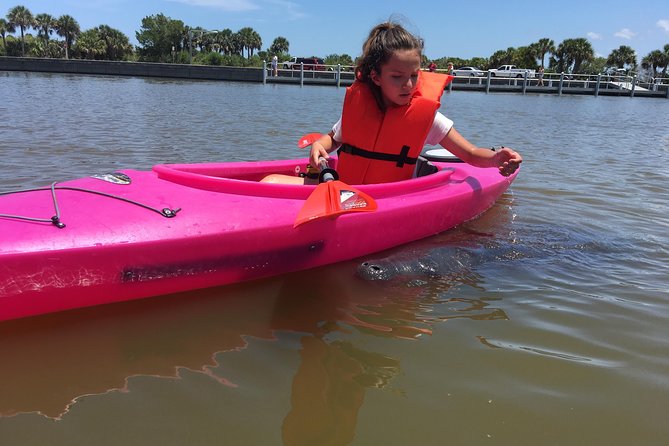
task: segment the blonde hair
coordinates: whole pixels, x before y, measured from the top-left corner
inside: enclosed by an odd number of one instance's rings
[[[362,55],[358,60],[355,72],[357,80],[365,83],[370,87],[381,110],[385,109],[381,95],[380,88],[372,81],[371,77],[372,71],[380,75],[382,65],[386,63],[395,51],[402,50],[417,50],[421,57],[424,45],[423,40],[415,36],[409,32],[399,24],[389,21],[377,25],[371,30],[362,48]]]

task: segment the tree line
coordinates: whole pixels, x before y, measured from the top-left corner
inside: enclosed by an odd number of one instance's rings
[[[640,63],[637,62],[637,56],[635,50],[629,46],[623,45],[613,51],[606,57],[596,57],[592,44],[586,38],[572,38],[566,39],[556,46],[554,40],[542,37],[539,41],[526,46],[497,51],[488,58],[461,59],[456,57],[438,59],[435,62],[439,68],[446,68],[449,61],[458,66],[474,66],[485,70],[507,64],[513,64],[523,68],[535,69],[541,66],[548,72],[561,72],[585,74],[596,74],[601,73],[607,68],[621,68],[637,72],[645,71],[645,75],[655,77],[659,76],[666,77],[669,64],[669,44],[664,45],[663,49],[654,50],[642,58]]]
[[[266,50],[262,50],[263,43],[259,34],[252,27],[245,27],[235,32],[229,29],[215,30],[187,26],[180,20],[175,20],[160,13],[143,18],[139,31],[134,32],[139,46],[133,46],[125,34],[107,25],[103,25],[82,31],[77,21],[71,15],[63,15],[57,18],[45,13],[33,15],[25,6],[15,6],[9,10],[6,19],[0,17],[0,33],[2,40],[0,55],[27,57],[70,58],[204,64],[208,65],[261,66],[264,60],[270,60],[275,54],[281,62],[290,59],[288,39],[278,36]],[[446,68],[450,61],[456,66],[473,66],[485,70],[505,64],[513,64],[523,68],[545,67],[546,71],[591,74],[601,73],[607,67],[623,68],[655,77],[666,77],[669,64],[669,44],[644,56],[638,64],[635,49],[624,45],[614,50],[606,57],[596,57],[591,43],[585,38],[566,39],[557,45],[548,37],[529,45],[497,51],[487,58],[479,57],[464,59],[456,57],[444,57],[434,60],[438,68]],[[346,54],[330,54],[323,59],[327,65],[353,65],[355,60]],[[26,32],[31,29],[36,30],[36,36]],[[63,40],[51,38],[54,32]]]

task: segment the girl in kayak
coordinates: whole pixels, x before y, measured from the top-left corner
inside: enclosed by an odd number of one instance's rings
[[[515,172],[522,160],[522,156],[511,148],[503,147],[495,151],[475,146],[462,136],[453,126],[453,122],[438,111],[440,97],[451,77],[441,74],[420,71],[423,41],[407,31],[399,24],[387,22],[373,28],[363,46],[363,53],[356,67],[356,81],[347,90],[341,118],[330,131],[311,146],[310,163],[318,165],[319,156],[328,160],[330,151],[339,150],[338,172],[341,180],[350,184],[364,184],[396,181],[411,178],[417,159],[425,144],[441,146],[465,162],[478,167],[496,167],[502,175],[507,176]]]

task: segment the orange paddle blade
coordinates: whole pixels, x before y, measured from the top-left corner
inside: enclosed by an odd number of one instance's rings
[[[320,133],[310,133],[302,136],[298,141],[297,145],[299,149],[305,148],[311,145],[319,139],[323,135]]]
[[[358,212],[369,212],[377,209],[377,204],[374,199],[367,194],[356,189],[340,181],[330,181],[328,182],[319,184],[307,199],[304,205],[300,211],[294,223],[295,227],[313,220],[325,217],[333,218],[343,213]]]

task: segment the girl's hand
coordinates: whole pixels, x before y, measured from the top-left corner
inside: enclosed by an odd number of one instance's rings
[[[514,173],[522,162],[522,156],[512,149],[507,147],[503,147],[495,153],[494,159],[499,171],[501,175],[508,176]]]
[[[327,151],[320,142],[316,141],[312,146],[310,150],[310,155],[309,159],[310,161],[310,165],[314,167],[319,167],[319,158],[321,157],[327,160],[329,159],[329,155]]]

